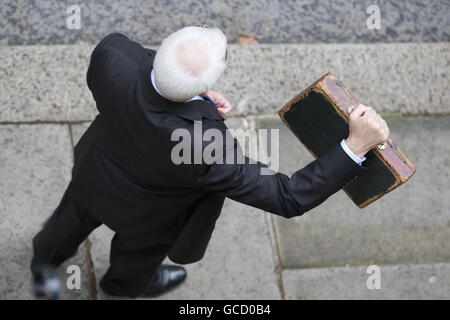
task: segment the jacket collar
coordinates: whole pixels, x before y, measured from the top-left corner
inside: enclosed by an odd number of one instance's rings
[[[211,102],[204,100],[192,100],[187,102],[179,103],[171,101],[160,95],[152,85],[150,76],[153,65],[153,56],[147,53],[141,64],[140,70],[141,78],[140,80],[142,84],[144,94],[149,102],[153,105],[163,110],[168,113],[193,121],[200,121],[204,118],[212,120],[224,120],[224,119]]]

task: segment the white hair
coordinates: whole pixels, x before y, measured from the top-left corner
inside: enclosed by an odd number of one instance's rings
[[[220,29],[216,28],[196,27],[190,26],[181,29],[171,34],[164,40],[156,54],[153,64],[155,79],[155,84],[160,93],[166,98],[170,100],[180,102],[188,100],[205,91],[211,88],[223,72],[226,66],[224,59],[226,51],[227,41],[226,37]]]

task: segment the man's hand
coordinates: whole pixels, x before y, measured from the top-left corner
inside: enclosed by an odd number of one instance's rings
[[[389,129],[386,123],[376,111],[370,107],[360,104],[350,113],[349,128],[349,136],[346,140],[347,145],[353,153],[359,157],[364,156],[368,151],[387,140],[389,136]]]
[[[201,94],[201,96],[207,95],[213,100],[217,107],[217,109],[222,116],[226,115],[230,110],[231,112],[232,107],[229,101],[221,94],[217,92],[211,90],[207,90],[206,92]]]

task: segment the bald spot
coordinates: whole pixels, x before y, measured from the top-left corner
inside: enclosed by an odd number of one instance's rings
[[[204,48],[197,40],[193,39],[194,40],[186,40],[178,44],[177,48],[176,57],[177,62],[182,69],[193,76],[199,76],[208,69],[208,63]]]

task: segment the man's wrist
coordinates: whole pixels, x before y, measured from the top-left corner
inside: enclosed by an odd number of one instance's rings
[[[362,158],[363,158],[368,151],[365,147],[357,143],[350,137],[344,140],[347,146],[357,157]]]
[[[342,148],[353,161],[360,166],[362,165],[362,163],[367,159],[364,157],[360,157],[354,154],[347,145],[344,139],[343,139],[340,144]]]

